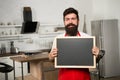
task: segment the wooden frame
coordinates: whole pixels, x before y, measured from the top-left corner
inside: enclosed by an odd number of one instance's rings
[[[94,45],[95,47],[95,37],[93,36],[89,37],[57,37],[56,40],[56,46],[58,49],[58,55],[59,56],[55,57],[55,68],[96,68],[96,58],[92,53],[92,49]]]

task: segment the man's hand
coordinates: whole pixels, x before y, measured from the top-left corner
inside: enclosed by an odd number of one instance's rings
[[[97,57],[99,53],[99,48],[95,46],[92,48],[92,52],[94,56],[95,55]]]
[[[58,52],[57,48],[54,48],[54,50],[53,48],[49,54],[49,59],[52,60],[57,56],[57,52]]]

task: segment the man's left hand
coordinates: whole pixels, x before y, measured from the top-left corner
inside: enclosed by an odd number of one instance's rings
[[[97,57],[99,53],[99,48],[95,46],[92,48],[92,52],[94,56],[95,55]]]

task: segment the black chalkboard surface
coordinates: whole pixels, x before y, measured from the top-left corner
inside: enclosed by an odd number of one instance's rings
[[[95,37],[93,36],[91,37],[86,37],[88,38],[84,37],[57,37],[56,40],[56,46],[58,49],[58,55],[55,59],[55,67],[58,68],[94,68],[96,67],[96,63],[95,56],[93,56],[92,51],[93,46],[95,46]]]

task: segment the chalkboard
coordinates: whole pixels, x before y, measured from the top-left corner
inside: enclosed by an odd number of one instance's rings
[[[58,68],[95,68],[96,66],[96,62],[95,57],[92,53],[92,49],[94,45],[95,47],[95,37],[93,36],[91,37],[86,37],[88,38],[84,37],[57,37],[56,40],[56,46],[58,49],[58,55],[55,59],[55,67]]]

